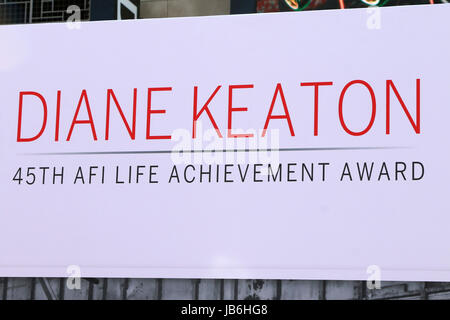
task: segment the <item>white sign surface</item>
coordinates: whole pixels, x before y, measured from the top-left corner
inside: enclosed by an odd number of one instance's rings
[[[275,278],[279,279],[367,279],[375,269],[383,280],[450,280],[450,155],[448,122],[450,118],[450,5],[423,6],[278,14],[85,23],[78,30],[63,24],[1,27],[0,76],[0,276],[66,276],[68,266],[79,266],[83,277]]]

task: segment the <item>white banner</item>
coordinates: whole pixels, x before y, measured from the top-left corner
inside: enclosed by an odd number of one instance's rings
[[[63,277],[77,269],[83,277],[327,279],[450,281],[450,155],[448,121],[450,117],[450,6],[436,5],[274,14],[84,23],[77,29],[64,24],[0,27],[0,120],[0,276],[34,276]]]

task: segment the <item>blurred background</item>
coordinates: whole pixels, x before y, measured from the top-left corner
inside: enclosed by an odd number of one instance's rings
[[[0,299],[119,299],[123,300],[130,299],[450,299],[450,283],[422,282],[382,282],[381,289],[369,290],[365,281],[334,281],[242,280],[167,279],[82,279],[80,290],[67,289],[66,279],[52,278],[0,278]],[[21,24],[51,22],[63,22],[74,18],[83,21],[198,16],[312,10],[335,9],[349,9],[358,7],[404,5],[438,4],[450,2],[450,0],[0,0],[0,24]]]
[[[272,12],[285,11],[292,11],[353,8],[373,6],[383,6],[449,3],[450,0],[0,0],[0,24],[15,24],[49,22],[64,22],[75,13],[79,15],[81,21],[141,18],[151,18],[216,15]]]

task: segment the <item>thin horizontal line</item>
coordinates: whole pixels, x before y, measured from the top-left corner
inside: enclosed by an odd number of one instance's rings
[[[124,154],[122,155],[131,154],[167,154],[178,153],[180,154],[185,153],[189,154],[198,153],[214,153],[251,152],[299,152],[322,151],[346,151],[369,150],[381,150],[404,149],[408,149],[408,147],[311,147],[309,148],[276,148],[254,149],[229,149],[207,150],[149,150],[127,151],[97,151],[83,152],[57,152],[35,153],[27,153],[21,155],[53,156],[56,155],[117,155]]]

